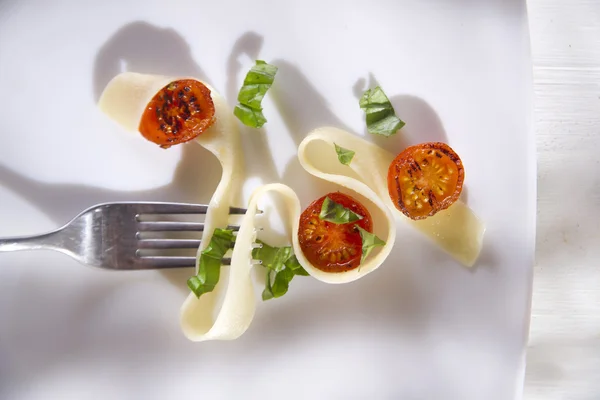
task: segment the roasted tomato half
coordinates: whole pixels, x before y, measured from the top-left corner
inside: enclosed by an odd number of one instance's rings
[[[371,215],[365,207],[352,197],[338,192],[334,192],[320,198],[309,205],[300,216],[299,237],[299,243],[304,255],[313,266],[325,272],[344,272],[358,267],[362,256],[362,239],[356,225],[371,233],[373,229]],[[327,197],[364,218],[354,222],[343,224],[338,224],[319,219],[319,215],[324,201]]]
[[[145,138],[165,148],[192,140],[211,126],[215,120],[215,107],[211,95],[210,89],[200,82],[192,79],[173,81],[160,90],[148,104],[141,118],[139,130]]]
[[[395,206],[403,213],[410,218],[416,220],[427,218],[452,205],[459,197],[463,188],[464,176],[464,170],[463,165],[459,157],[447,144],[438,142],[431,142],[409,147],[399,154],[390,165],[388,172],[388,188],[390,196]]]

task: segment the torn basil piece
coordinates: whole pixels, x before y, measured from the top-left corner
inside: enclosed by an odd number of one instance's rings
[[[187,284],[191,291],[199,298],[202,294],[213,291],[220,278],[220,271],[222,260],[227,251],[232,248],[235,241],[235,237],[232,230],[216,228],[212,236],[209,245],[201,252],[198,271],[196,275],[188,279]]]
[[[289,259],[285,262],[285,266],[290,269],[294,272],[294,275],[306,276],[310,275],[308,273],[299,263],[296,256],[293,253]]]
[[[262,300],[265,301],[274,298],[274,295],[272,289],[271,278],[272,270],[268,269],[267,268],[267,272],[265,280],[265,288],[262,293]]]
[[[234,115],[244,124],[251,127],[258,128],[262,127],[267,121],[262,112],[262,101],[265,95],[273,83],[278,68],[261,60],[257,60],[256,63],[246,75],[243,85],[238,94],[238,100],[239,104],[234,108]]]
[[[253,249],[252,254],[253,259],[260,260],[263,266],[273,271],[278,272],[285,268],[285,263],[292,255],[292,250],[290,246],[282,247],[273,247],[259,240],[256,241],[263,247]]]
[[[338,159],[341,164],[345,165],[349,165],[351,162],[355,154],[355,152],[344,148],[334,143],[336,154],[337,152]]]
[[[248,126],[257,128],[262,126],[266,123],[266,119],[263,114],[261,109],[254,109],[242,104],[238,104],[234,110],[234,114],[243,124]]]
[[[308,274],[304,268],[299,263],[290,246],[282,247],[273,247],[261,241],[256,241],[263,246],[252,250],[252,255],[253,259],[260,260],[262,264],[267,270],[265,288],[262,293],[262,297],[263,301],[283,296],[288,291],[290,282],[296,275],[307,276]]]
[[[367,129],[369,133],[382,135],[388,137],[395,133],[405,125],[405,122],[396,116],[395,111],[390,101],[381,88],[378,86],[373,89],[368,89],[363,95],[359,102],[360,108],[364,110],[366,114],[366,119]]]
[[[362,242],[362,251],[361,264],[375,247],[384,246],[386,243],[375,235],[369,232],[357,225],[356,226],[358,229],[361,236]]]
[[[354,222],[363,219],[363,216],[355,213],[349,209],[336,202],[332,200],[328,197],[326,197],[322,205],[321,211],[319,215],[319,219],[338,224],[344,224]]]

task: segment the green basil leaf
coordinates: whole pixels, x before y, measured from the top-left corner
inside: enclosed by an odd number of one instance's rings
[[[262,293],[262,300],[265,301],[273,298],[274,296],[272,289],[271,279],[271,275],[272,271],[269,269],[267,269],[267,272],[265,284],[265,288]]]
[[[198,273],[194,276],[188,279],[187,284],[191,291],[199,298],[202,294],[213,291],[220,278],[220,271],[222,259],[227,252],[232,247],[235,242],[235,237],[232,230],[216,228],[212,236],[209,245],[201,253],[199,263]]]
[[[211,290],[209,285],[204,285],[200,279],[196,276],[195,276],[188,278],[187,284],[191,291],[196,294],[197,297],[200,297],[201,294],[208,292],[214,289],[214,286]]]
[[[262,293],[262,297],[263,301],[269,300],[269,299],[282,297],[288,291],[290,283],[294,276],[294,272],[287,268],[286,268],[278,272],[274,272],[271,270],[267,270],[266,282],[265,283],[265,288]]]
[[[263,266],[273,271],[278,272],[284,269],[286,261],[292,256],[292,248],[289,246],[280,248],[271,246],[259,240],[256,241],[263,247],[253,249],[252,254],[253,258],[261,261]]]
[[[341,147],[334,143],[335,148],[338,158],[339,162],[344,165],[349,165],[351,162],[355,154],[355,152]]]
[[[382,135],[389,136],[394,133],[406,124],[398,118],[395,114],[391,114],[373,123],[368,127],[369,133]]]
[[[363,219],[363,216],[355,213],[354,212],[338,203],[335,202],[328,197],[326,197],[322,205],[322,208],[319,217],[320,219],[337,224],[344,224],[354,222]]]
[[[283,296],[288,291],[290,282],[297,275],[304,276],[308,275],[307,271],[300,265],[290,246],[282,247],[273,247],[261,241],[256,241],[263,246],[252,250],[252,256],[254,259],[261,260],[262,264],[267,270],[265,288],[262,293],[263,301]]]
[[[250,71],[247,74],[244,81],[244,85],[259,84],[266,84],[271,85],[273,82],[278,69],[277,67],[269,64],[262,60],[256,60],[256,65],[252,67]]]
[[[362,241],[362,251],[361,264],[369,254],[375,247],[380,246],[384,246],[386,243],[375,235],[365,230],[359,226],[355,226],[358,228]]]
[[[242,104],[237,104],[234,110],[234,115],[243,123],[248,126],[258,128],[264,125],[266,119],[263,114],[261,109],[254,109]]]
[[[360,100],[359,104],[366,114],[367,129],[369,133],[382,135],[388,137],[395,133],[405,125],[404,121],[398,118],[390,101],[381,88],[378,86],[373,89],[369,89],[365,92]]]
[[[292,254],[290,258],[285,262],[285,266],[290,269],[294,272],[294,275],[307,276],[309,275],[307,271],[302,267],[298,261],[296,256]]]
[[[238,97],[238,101],[242,104],[252,109],[258,110],[262,110],[261,103],[270,85],[262,84],[253,84],[249,85],[244,85],[240,90]]]
[[[294,276],[294,272],[287,268],[285,268],[275,274],[274,280],[272,286],[272,291],[274,298],[280,297],[287,293],[289,288],[289,284]]]
[[[244,124],[251,127],[258,128],[262,127],[267,121],[262,112],[262,108],[261,104],[265,95],[273,83],[278,68],[261,60],[257,60],[256,63],[246,75],[243,85],[238,94],[238,100],[239,104],[234,108],[234,115]]]

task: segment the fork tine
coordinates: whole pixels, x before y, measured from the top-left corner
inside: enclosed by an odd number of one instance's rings
[[[230,211],[229,214],[234,215],[242,215],[246,213],[247,211],[248,210],[244,208],[230,207]]]
[[[208,210],[209,206],[200,204],[180,203],[154,202],[144,202],[140,203],[135,203],[135,209],[141,214],[206,214]],[[230,214],[245,214],[247,209],[234,207],[230,207]]]
[[[137,258],[137,263],[139,267],[143,269],[166,268],[195,267],[196,263],[196,257],[165,256],[142,256]]]
[[[195,267],[196,263],[196,257],[152,256],[143,256],[137,258],[137,267],[140,269],[172,268]],[[231,258],[222,258],[222,265],[229,266],[231,262]]]
[[[140,203],[135,203],[135,210],[140,214],[206,214],[208,209],[208,205],[197,204],[181,203],[153,202],[144,202]]]
[[[143,221],[138,223],[138,227],[139,231],[195,231],[202,232],[204,229],[204,223],[191,222],[169,221]],[[226,228],[234,231],[238,231],[240,226],[230,225]]]
[[[173,222],[159,221],[144,221],[142,222],[138,222],[138,229],[141,231],[197,231],[202,232],[204,229],[204,223],[188,222],[179,222],[171,221]]]
[[[142,239],[138,241],[138,249],[178,249],[197,248],[201,245],[201,240],[191,239]]]

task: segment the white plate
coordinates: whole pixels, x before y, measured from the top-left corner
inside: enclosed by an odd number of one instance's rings
[[[236,342],[189,343],[179,331],[178,314],[189,270],[165,276],[159,272],[115,273],[87,268],[58,253],[36,252],[0,254],[0,398],[17,399],[313,398],[500,399],[520,398],[528,327],[535,226],[535,157],[530,120],[530,61],[525,3],[517,0],[419,0],[356,2],[185,1],[178,2],[57,0],[52,2],[4,0],[0,5],[0,138],[0,236],[31,234],[55,228],[89,205],[104,201],[139,200],[207,201],[220,176],[217,162],[198,145],[163,150],[121,130],[94,106],[105,83],[121,70],[195,76],[206,79],[234,104],[241,80],[255,58],[264,59],[280,66],[275,85],[264,103],[267,122],[265,133],[243,130],[248,176],[245,194],[262,182],[282,181],[296,189],[305,206],[325,189],[302,170],[295,156],[297,143],[312,128],[330,124],[362,134],[365,122],[356,97],[367,84],[381,83],[407,127],[387,144],[398,152],[405,144],[433,140],[446,140],[461,156],[466,166],[467,202],[488,225],[483,252],[475,269],[464,269],[407,226],[401,226],[393,255],[380,269],[354,284],[331,286],[309,279],[296,279],[286,297],[260,304],[252,327]]]

